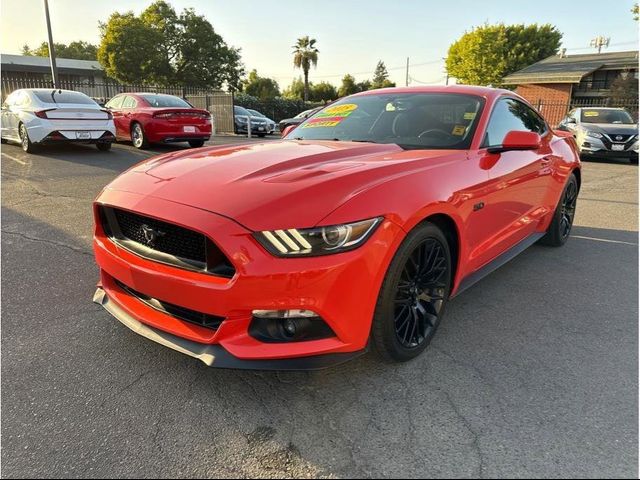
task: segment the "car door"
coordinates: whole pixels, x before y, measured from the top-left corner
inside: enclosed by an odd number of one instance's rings
[[[11,124],[11,118],[12,113],[11,108],[13,105],[17,96],[17,92],[14,92],[7,97],[2,104],[1,113],[1,127],[2,131],[1,136],[4,138],[11,137],[15,137],[15,135],[12,131]]]
[[[130,135],[128,130],[124,130],[123,125],[123,117],[122,104],[125,98],[125,95],[118,95],[111,99],[105,106],[112,114],[114,122],[116,129],[116,137],[119,139],[129,139]]]
[[[479,153],[482,166],[488,171],[489,180],[485,190],[481,216],[487,236],[474,253],[476,267],[481,266],[499,255],[534,233],[538,224],[548,212],[543,206],[545,202],[548,181],[551,170],[549,166],[553,160],[549,142],[551,138],[550,132],[544,120],[532,109],[524,103],[512,97],[502,97],[496,104],[491,114],[481,149]],[[507,133],[514,130],[535,132],[541,135],[542,141],[540,148],[536,150],[520,150],[508,151],[497,154],[488,152],[488,147],[501,145]]]
[[[128,95],[124,98],[121,109],[122,114],[120,118],[120,122],[123,135],[126,139],[131,140],[131,124],[134,119],[135,108],[137,107],[137,102],[134,97]]]

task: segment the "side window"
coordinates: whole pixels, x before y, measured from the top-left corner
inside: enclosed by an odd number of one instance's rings
[[[123,96],[115,96],[117,97],[111,99],[106,105],[107,108],[117,109],[121,108],[123,101],[125,97]]]
[[[137,103],[133,97],[127,96],[124,101],[122,105],[122,108],[134,108],[136,107]]]
[[[547,130],[545,122],[535,111],[525,104],[514,99],[509,98],[505,98],[498,101],[491,115],[489,123],[483,144],[483,147],[494,146],[502,144],[507,133],[514,130],[519,131],[530,131],[543,135]]]

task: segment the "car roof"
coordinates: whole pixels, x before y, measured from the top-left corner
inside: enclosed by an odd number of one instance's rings
[[[473,95],[483,97],[489,99],[508,94],[518,98],[518,95],[509,90],[490,87],[466,85],[448,85],[444,86],[423,86],[401,87],[393,87],[366,91],[355,94],[354,96],[359,96],[384,93],[390,93],[394,94],[403,93],[447,93]]]

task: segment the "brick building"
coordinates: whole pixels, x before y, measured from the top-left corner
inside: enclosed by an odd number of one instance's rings
[[[549,57],[512,74],[503,79],[503,84],[509,86],[517,86],[516,92],[525,98],[545,115],[550,123],[554,125],[561,120],[570,108],[576,106],[604,106],[610,104],[610,89],[613,82],[619,75],[631,75],[638,79],[638,51],[626,51],[595,54],[568,55],[560,54]],[[634,106],[637,111],[637,98]]]

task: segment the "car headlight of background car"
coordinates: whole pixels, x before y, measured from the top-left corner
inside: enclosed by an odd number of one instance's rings
[[[317,256],[342,252],[356,248],[364,243],[371,235],[382,220],[382,216],[371,219],[345,224],[305,229],[291,229],[256,232],[253,237],[271,253],[277,256],[291,257],[300,256]]]
[[[241,123],[247,123],[247,118],[242,116],[238,116],[240,117],[236,117],[237,121]]]
[[[590,131],[585,131],[585,135],[588,137],[600,139],[604,137],[603,136],[601,133]]]

